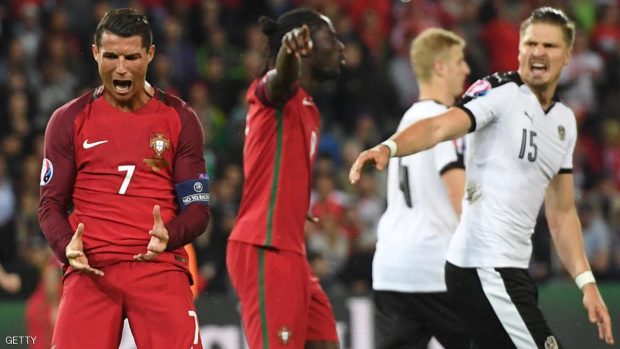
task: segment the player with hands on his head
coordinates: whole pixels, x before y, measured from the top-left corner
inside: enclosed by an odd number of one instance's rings
[[[209,208],[208,178],[204,164],[202,127],[193,109],[180,99],[166,94],[145,81],[147,69],[155,54],[150,24],[145,16],[132,9],[114,9],[105,14],[95,30],[92,52],[102,82],[101,86],[63,105],[54,112],[46,128],[39,214],[40,225],[51,247],[64,268],[63,288],[52,345],[59,348],[118,348],[124,319],[128,319],[137,346],[141,348],[201,348],[197,316],[190,287],[192,280],[188,267],[188,256],[184,248],[206,229],[210,214]]]
[[[246,95],[249,108],[246,120],[246,135],[244,147],[244,183],[240,211],[227,248],[227,268],[233,285],[240,299],[243,326],[250,348],[338,348],[339,344],[331,305],[317,278],[313,276],[306,255],[304,224],[308,216],[313,167],[319,141],[319,111],[311,96],[320,83],[338,77],[344,60],[344,45],[338,40],[330,19],[313,10],[297,9],[284,14],[275,21],[261,16],[262,31],[268,36],[270,55],[270,67],[263,76],[253,81]]]
[[[455,308],[477,346],[484,348],[550,348],[561,347],[538,307],[537,290],[527,271],[532,250],[531,239],[539,209],[543,203],[556,251],[565,267],[583,293],[583,302],[591,322],[597,324],[599,337],[607,344],[614,344],[609,312],[600,294],[584,252],[580,223],[576,212],[572,168],[572,156],[577,137],[577,127],[574,113],[555,96],[560,73],[571,57],[575,25],[562,11],[549,7],[536,8],[521,25],[517,72],[497,73],[477,81],[467,91],[456,107],[434,117],[422,120],[397,133],[381,144],[360,154],[350,170],[350,182],[357,183],[363,164],[372,163],[380,170],[386,166],[390,157],[409,155],[429,148],[442,141],[459,137],[471,131],[466,154],[466,186],[462,218],[449,246],[445,271],[448,293],[455,302]]]

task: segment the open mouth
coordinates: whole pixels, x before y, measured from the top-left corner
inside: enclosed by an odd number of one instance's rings
[[[531,63],[530,68],[533,73],[537,74],[541,74],[547,72],[548,68],[546,64],[537,62],[533,63]]]
[[[120,80],[116,79],[112,81],[115,89],[118,93],[125,93],[129,91],[132,85],[132,81],[130,80]]]

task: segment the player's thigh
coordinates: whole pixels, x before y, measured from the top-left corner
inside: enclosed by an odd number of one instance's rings
[[[261,303],[264,296],[264,281],[261,281],[261,292],[259,298],[259,271],[264,272],[264,255],[261,256],[263,264],[259,266],[259,247],[249,244],[233,241],[228,241],[226,258],[229,277],[241,304],[241,318],[246,338],[251,348],[260,347],[264,347],[264,341],[269,337],[263,335],[266,327],[266,314],[264,311],[264,303]]]
[[[410,295],[404,293],[387,291],[375,291],[374,295],[375,315],[375,343],[377,349],[395,349],[426,348],[431,336],[430,334],[418,316],[419,312],[415,312],[415,306],[412,302]]]
[[[422,315],[426,324],[427,331],[441,343],[443,347],[453,349],[470,349],[471,342],[461,318],[455,312],[455,304],[446,292],[435,292],[431,293],[418,293],[411,296],[414,300],[415,306],[415,312]]]
[[[535,287],[527,281],[527,271],[513,268],[460,268],[448,263],[446,267],[446,281],[450,295],[455,300],[455,308],[462,318],[470,335],[478,348],[543,348],[547,345],[556,344],[561,347],[549,329],[543,316],[538,307]]]
[[[303,348],[307,332],[310,297],[304,256],[286,251],[277,251],[247,244],[233,242],[234,246],[228,249],[233,251],[233,255],[227,257],[229,270],[235,275],[233,283],[241,303],[241,315],[246,337],[250,348]]]
[[[115,287],[108,282],[109,278],[113,278],[106,269],[106,276],[91,275],[80,272],[71,272],[63,280],[63,292],[60,302],[52,342],[52,346],[59,348],[86,348],[101,349],[118,348],[121,336],[123,316],[122,311],[122,295]]]
[[[138,348],[201,348],[198,317],[194,305],[188,277],[186,273],[180,270],[172,268],[166,263],[141,262],[128,262],[125,270],[127,285],[125,307],[132,333]]]
[[[455,310],[462,320],[468,333],[476,344],[473,348],[488,348],[493,345],[499,348],[504,348],[508,349],[516,347],[498,317],[486,296],[479,279],[475,268],[459,268],[447,262],[445,272],[446,283],[450,297],[455,301]]]
[[[534,282],[526,269],[508,268],[495,268],[487,273],[500,276],[503,282],[505,290],[508,295],[510,300],[514,305],[527,329],[533,338],[538,348],[561,348],[562,346],[552,332],[539,306],[538,299],[538,291]],[[482,271],[477,271],[482,281],[483,276]],[[496,309],[500,307],[493,304]]]
[[[310,266],[306,261],[310,294],[309,316],[307,335],[307,342],[315,342],[338,343],[338,339],[336,327],[336,323],[331,304],[329,299],[319,283],[319,279],[311,275]]]

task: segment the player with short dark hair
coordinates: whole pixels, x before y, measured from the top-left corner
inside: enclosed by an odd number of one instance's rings
[[[201,348],[197,317],[192,298],[187,254],[183,247],[204,231],[209,219],[208,178],[204,164],[202,127],[194,111],[183,100],[166,94],[145,81],[147,69],[155,54],[149,22],[144,15],[129,9],[116,9],[107,13],[98,25],[92,50],[103,85],[58,108],[53,114],[46,128],[39,217],[43,232],[65,271],[62,294],[52,344],[59,348],[118,348],[124,318],[128,318],[138,348]]]
[[[321,82],[338,77],[344,61],[344,46],[337,37],[330,20],[318,12],[307,9],[297,9],[284,14],[275,21],[266,17],[261,18],[263,32],[268,36],[272,69],[252,83],[246,95],[249,109],[246,120],[244,155],[244,180],[242,200],[237,222],[229,239],[227,255],[227,268],[241,303],[241,314],[245,332],[250,348],[338,348],[338,340],[331,305],[317,278],[313,276],[306,255],[304,225],[309,208],[312,171],[319,140],[319,111],[311,96]]]
[[[448,292],[476,345],[481,348],[556,348],[560,346],[538,306],[537,290],[527,271],[532,249],[531,238],[540,206],[544,203],[551,234],[560,259],[583,293],[583,302],[591,322],[597,324],[600,338],[610,345],[614,343],[609,313],[597,287],[584,251],[580,225],[575,206],[572,166],[572,156],[577,137],[577,128],[574,113],[558,100],[555,94],[560,73],[571,57],[575,26],[562,11],[547,6],[533,11],[521,28],[517,72],[497,73],[474,83],[455,107],[435,117],[422,120],[399,132],[383,143],[360,154],[350,171],[350,180],[355,183],[365,162],[375,162],[377,169],[383,169],[391,156],[403,156],[419,152],[440,142],[472,132],[466,155],[466,187],[461,220],[448,249],[445,272]]]

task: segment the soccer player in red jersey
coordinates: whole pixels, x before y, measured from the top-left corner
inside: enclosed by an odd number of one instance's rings
[[[197,317],[190,288],[191,278],[188,269],[188,257],[183,247],[204,231],[209,219],[208,179],[203,158],[203,139],[202,128],[194,111],[182,100],[166,94],[145,82],[147,68],[155,53],[150,25],[144,15],[129,9],[117,9],[107,13],[96,28],[92,50],[102,82],[102,86],[62,106],[53,113],[46,130],[39,216],[42,229],[55,254],[64,265],[63,291],[51,346],[61,348],[118,348],[124,318],[128,318],[138,348],[201,348]]]
[[[242,200],[237,222],[229,239],[227,258],[228,271],[241,303],[241,314],[245,332],[250,348],[338,348],[335,321],[329,300],[311,271],[305,254],[304,225],[309,206],[312,170],[318,144],[319,128],[319,112],[311,96],[321,82],[338,77],[344,61],[344,46],[337,37],[330,20],[318,12],[307,9],[297,9],[284,14],[275,21],[261,16],[262,30],[269,38],[270,55],[276,66],[251,84],[246,95],[249,106],[246,122],[246,136],[244,150],[244,183]]]

